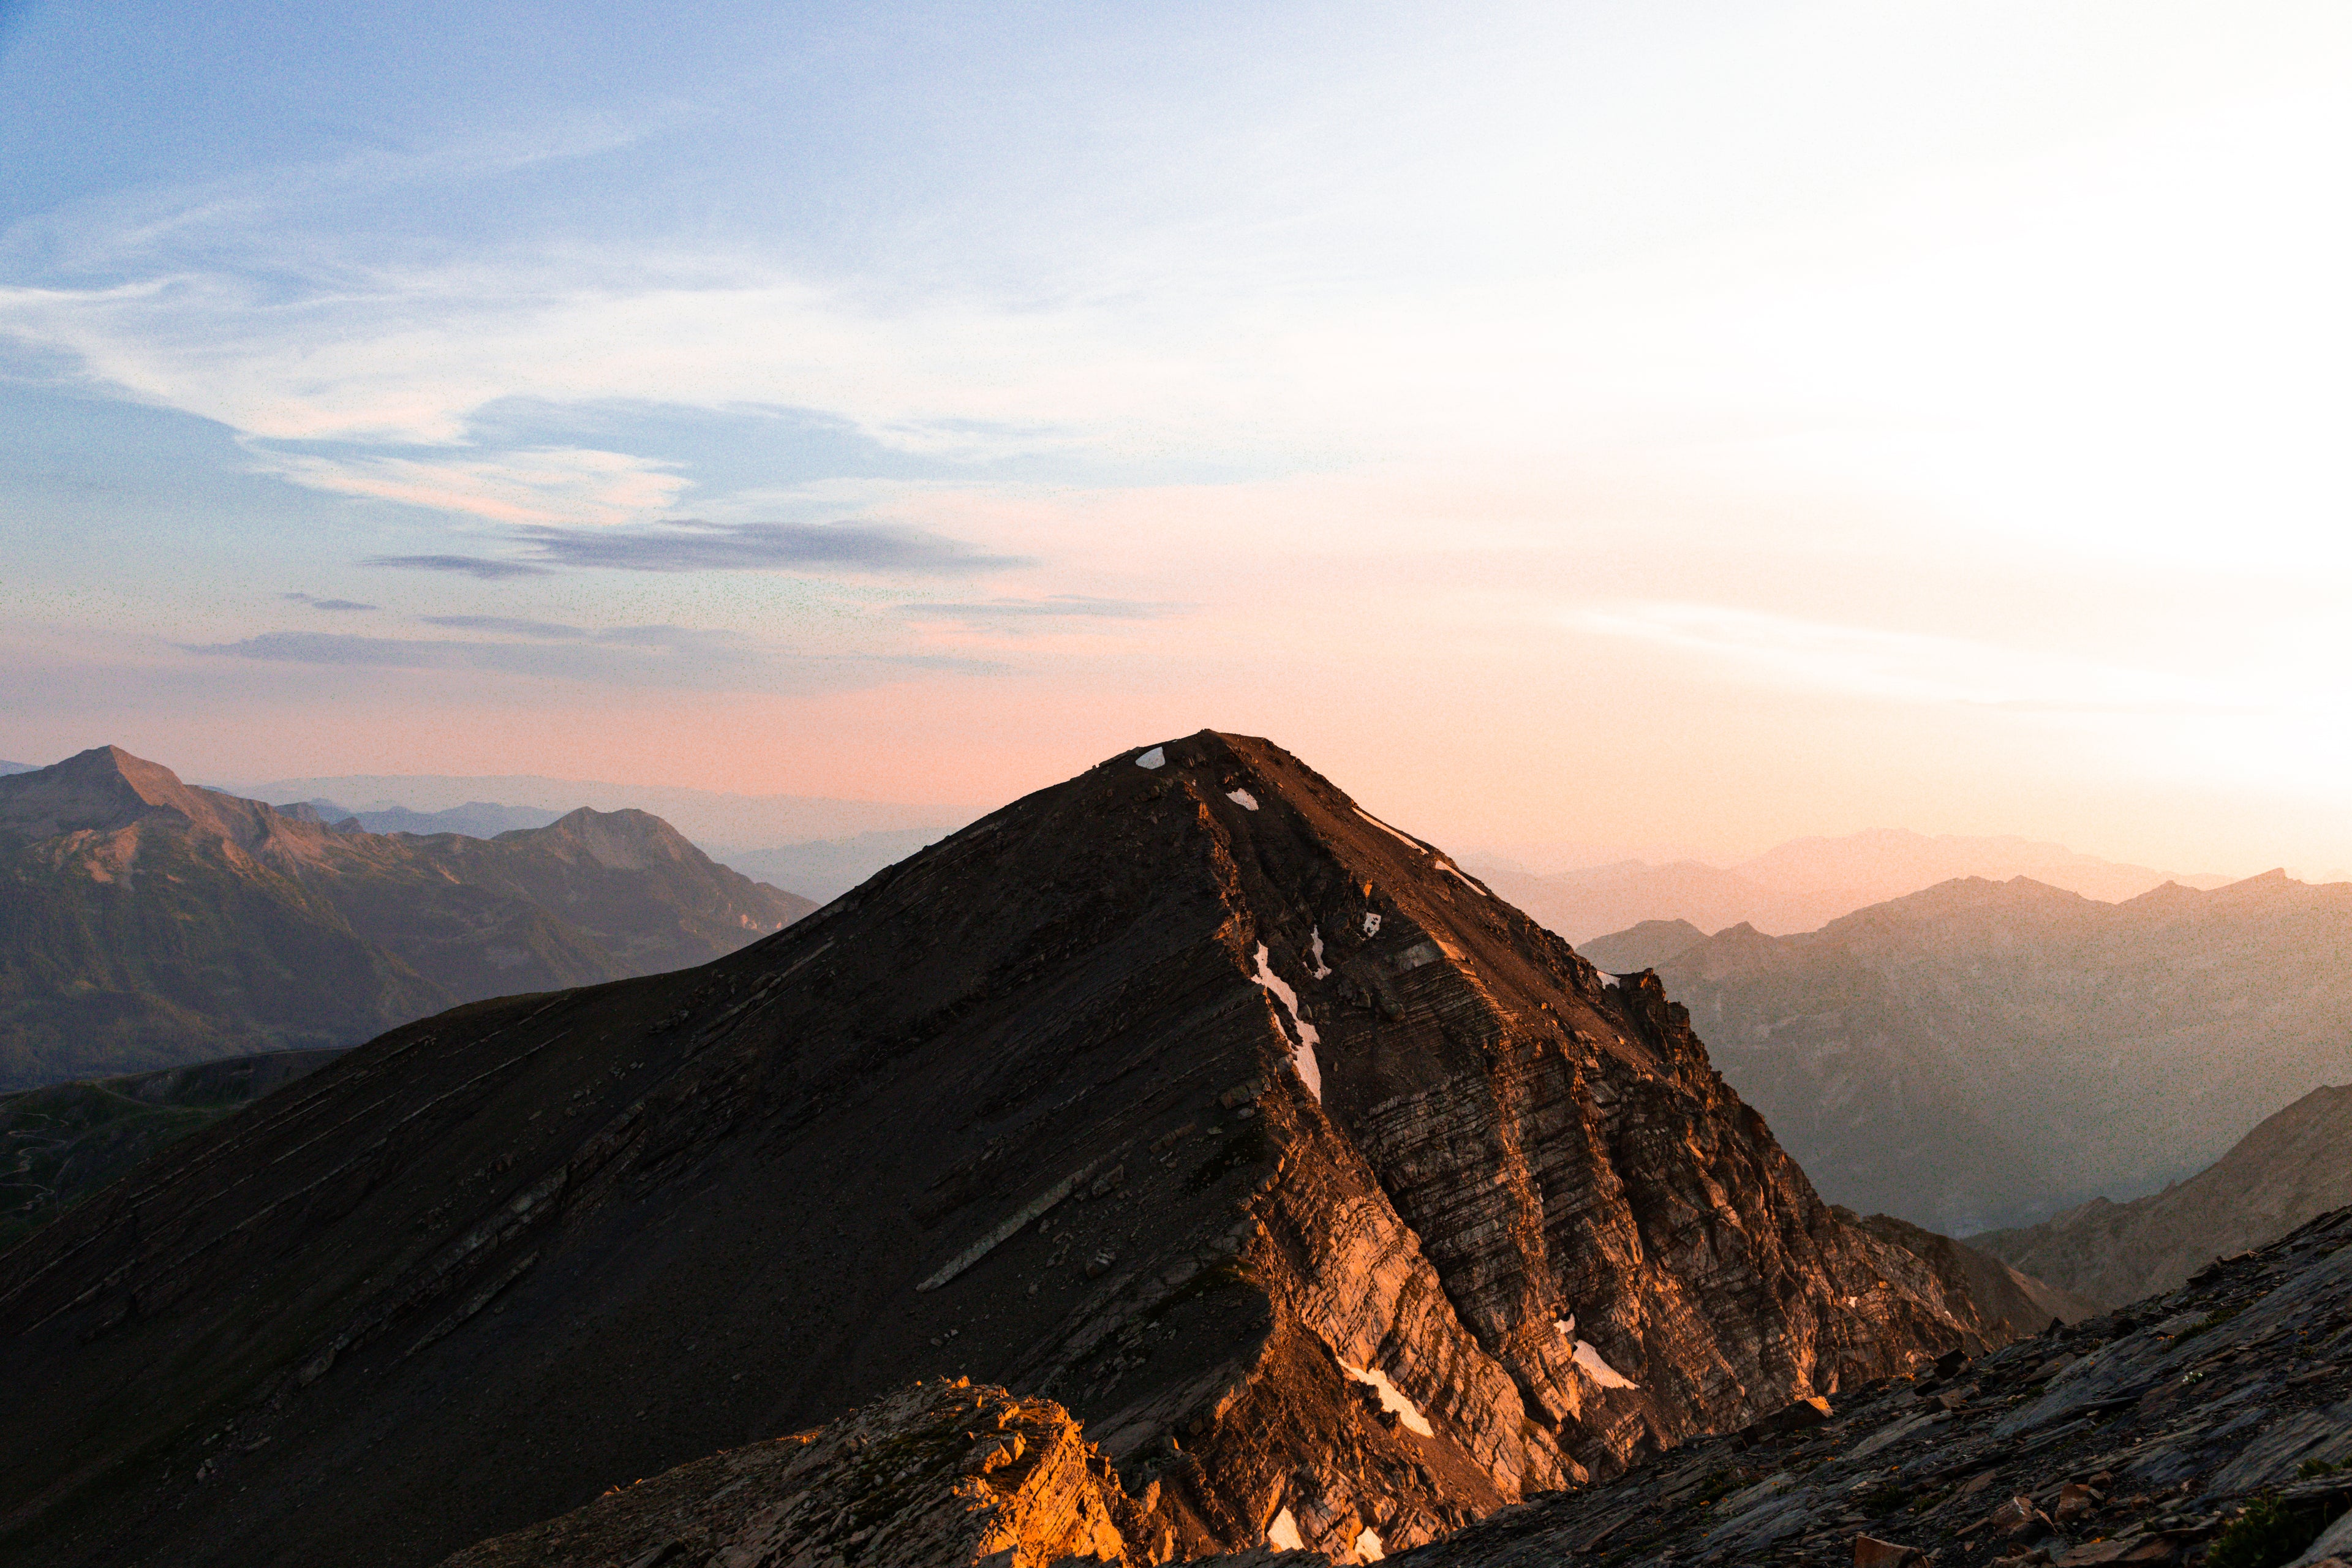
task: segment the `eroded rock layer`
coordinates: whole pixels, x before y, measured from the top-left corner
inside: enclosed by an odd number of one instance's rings
[[[1156,1560],[1297,1538],[1345,1562],[1409,1547],[1528,1493],[1615,1472],[1641,1453],[2005,1336],[1948,1273],[1838,1218],[1721,1078],[1655,981],[1607,978],[1423,843],[1372,817],[1276,746],[1207,732],[1122,756],[993,814],[773,937],[696,971],[463,1009],[395,1032],[184,1145],[0,1260],[0,1321],[13,1372],[0,1394],[0,1541],[60,1563],[415,1563],[576,1508],[619,1483],[829,1418],[915,1376],[970,1375],[1059,1402],[1108,1454],[1139,1510],[1129,1544]]]

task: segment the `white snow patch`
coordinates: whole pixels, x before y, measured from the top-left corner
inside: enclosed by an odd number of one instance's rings
[[[1408,1429],[1425,1436],[1433,1436],[1433,1428],[1417,1405],[1396,1387],[1386,1373],[1377,1369],[1364,1369],[1352,1366],[1343,1361],[1339,1363],[1348,1379],[1373,1387],[1377,1391],[1383,1409],[1395,1413]]]
[[[1376,936],[1380,931],[1383,919],[1378,912],[1368,912],[1363,916],[1362,930],[1367,937]]]
[[[1262,942],[1256,948],[1256,982],[1283,1001],[1300,1042],[1294,1054],[1294,1064],[1302,1079],[1317,1100],[1320,1100],[1319,1067],[1314,1048],[1320,1039],[1316,1027],[1300,1017],[1296,992],[1272,970],[1268,962],[1268,948]]]
[[[1358,815],[1418,853],[1424,847],[1416,841],[1372,816],[1357,805],[1354,809]]]
[[[1248,790],[1239,788],[1227,792],[1227,798],[1246,809],[1254,812],[1259,809],[1257,801]]]
[[[1265,1543],[1272,1548],[1283,1551],[1304,1551],[1304,1544],[1290,1510],[1286,1506],[1277,1514],[1269,1527]]]
[[[1164,766],[1165,759],[1164,747],[1155,746],[1139,756],[1136,760],[1138,766],[1149,770],[1155,770]]]
[[[1563,1320],[1555,1320],[1555,1329],[1565,1338],[1572,1338],[1576,1322],[1575,1317],[1571,1316]]]
[[[1324,960],[1324,943],[1319,935],[1319,925],[1311,928],[1311,950],[1316,966],[1313,978],[1320,980],[1328,977],[1332,972]]]
[[[1475,882],[1447,860],[1440,859],[1437,863],[1442,869],[1452,875],[1472,891],[1483,897],[1486,893]]]
[[[1360,1531],[1354,1543],[1356,1553],[1360,1560],[1367,1563],[1383,1560],[1385,1555],[1383,1543],[1377,1531],[1368,1526]]]
[[[1638,1386],[1614,1370],[1595,1348],[1588,1342],[1580,1340],[1575,1342],[1572,1360],[1601,1388],[1631,1388]]]

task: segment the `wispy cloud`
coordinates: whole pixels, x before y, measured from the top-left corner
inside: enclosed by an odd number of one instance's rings
[[[442,617],[436,625],[510,634],[527,640],[377,637],[328,633],[271,632],[224,643],[183,646],[187,653],[265,663],[393,671],[472,671],[610,686],[674,687],[719,690],[808,691],[871,686],[914,669],[968,674],[999,674],[1008,668],[996,661],[940,655],[803,655],[760,645],[735,632],[666,626],[595,630],[498,617]]]
[[[377,605],[340,598],[321,598],[301,592],[288,592],[281,596],[288,601],[304,604],[317,609],[334,612],[362,612],[377,610]]]
[[[668,509],[688,484],[668,463],[593,448],[548,447],[518,450],[492,457],[430,458],[392,456],[287,452],[248,440],[256,468],[316,489],[415,506],[514,524],[610,525],[635,521]]]
[[[525,562],[457,554],[431,553],[427,554],[383,555],[365,558],[362,563],[368,566],[463,574],[489,581],[551,574],[551,568]]]
[[[1180,615],[1194,606],[1183,602],[1132,600],[1073,595],[1060,595],[1026,598],[1000,597],[982,601],[906,603],[889,612],[898,618],[926,624],[953,625],[974,630],[1007,630],[1058,621],[1149,621]]]
[[[910,527],[866,522],[816,523],[763,522],[731,524],[684,520],[647,527],[608,530],[534,526],[518,530],[513,538],[525,554],[517,561],[458,555],[377,556],[367,559],[369,565],[467,574],[486,579],[543,574],[559,567],[655,573],[836,571],[906,575],[967,576],[1034,564],[1028,557],[989,553],[972,544]]]
[[[1738,677],[1776,686],[1821,690],[1887,700],[1987,706],[2025,712],[2083,713],[2222,713],[2246,710],[2242,697],[2214,681],[1971,639],[1823,622],[1716,605],[1665,602],[1643,602],[1580,609],[1565,617],[1575,630],[1653,644],[1700,658]]]

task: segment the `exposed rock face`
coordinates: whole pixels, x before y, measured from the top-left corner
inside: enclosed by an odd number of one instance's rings
[[[1828,1197],[1864,1211],[1881,1210],[1953,1235],[2017,1225],[2097,1194],[2130,1198],[2187,1176],[2216,1159],[2266,1115],[2319,1086],[2352,1079],[2352,884],[2305,885],[2274,873],[2204,892],[2170,885],[2116,905],[2032,882],[1957,881],[1853,914],[1803,936],[1769,937],[1745,927],[1720,931],[1659,967],[1667,994],[1686,1005],[1719,1069],[1760,1110]]]
[[[1061,1403],[1118,1464],[1150,1553],[1193,1555],[1292,1537],[1342,1560],[1408,1547],[1528,1493],[1614,1472],[1644,1452],[2006,1337],[1946,1276],[1830,1211],[1650,978],[1618,982],[1267,742],[1207,733],[1127,754],[986,817],[776,936],[698,971],[464,1009],[391,1034],[151,1164],[0,1259],[0,1325],[13,1369],[0,1394],[0,1544],[62,1563],[415,1563],[583,1505],[614,1484],[830,1417],[912,1376],[970,1375]]]
[[[580,984],[701,963],[779,929],[812,906],[710,862],[659,819],[639,812],[576,812],[551,826],[481,840],[448,834],[427,837],[338,830],[308,808],[290,812],[185,784],[167,769],[107,746],[0,782],[0,1089],[24,1087],[238,1054],[356,1044],[395,1024],[466,1000]]]
[[[2273,1247],[2206,1269],[2190,1287],[2011,1346],[1967,1365],[1955,1355],[1931,1376],[1864,1387],[1835,1401],[1834,1418],[1700,1440],[1619,1480],[1508,1510],[1395,1561],[1405,1568],[1542,1568],[1582,1556],[1632,1567],[1669,1562],[1838,1565],[1891,1560],[1856,1538],[1944,1562],[2178,1564],[2237,1531],[2234,1562],[2307,1563],[2352,1549],[2352,1367],[2342,1356],[2352,1310],[2352,1208],[2327,1214]],[[2268,1533],[2278,1554],[2243,1552],[2244,1536]]]
[[[1068,1414],[1051,1401],[1017,1399],[1003,1390],[952,1379],[916,1384],[819,1428],[704,1458],[608,1495],[560,1519],[481,1543],[448,1558],[443,1568],[593,1568],[641,1563],[683,1568],[755,1563],[796,1568],[857,1561],[904,1568],[1067,1568],[1130,1563],[1117,1521],[1138,1511],[1120,1491],[1109,1464],[1090,1447]]]
[[[2028,1338],[2056,1321],[2070,1324],[2098,1313],[2101,1304],[2019,1270],[1991,1254],[1889,1215],[1855,1216],[1849,1210],[1838,1209],[1839,1216],[1916,1257],[1936,1277],[1945,1292],[1970,1300],[1984,1318],[2000,1323],[2013,1335]]]
[[[2041,1225],[1970,1237],[1970,1244],[2057,1282],[2105,1307],[2173,1289],[2213,1258],[2263,1246],[2318,1214],[2352,1203],[2352,1086],[2316,1089],[2261,1123],[2216,1163],[2183,1183],[2125,1204],[2096,1199]]]

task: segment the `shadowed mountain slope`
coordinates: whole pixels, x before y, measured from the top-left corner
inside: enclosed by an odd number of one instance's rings
[[[351,1046],[404,1020],[469,999],[559,988],[700,963],[777,929],[812,906],[712,863],[657,818],[637,812],[576,812],[550,826],[488,839],[341,832],[307,809],[296,813],[188,785],[160,765],[107,746],[0,782],[0,1089],[276,1049]]]
[[[2118,1205],[2098,1198],[2037,1226],[1971,1237],[1969,1244],[2108,1307],[2173,1289],[2211,1260],[2269,1244],[2320,1213],[2352,1203],[2352,1085],[2315,1089],[2263,1121],[2212,1166],[2161,1192]]]
[[[1137,1529],[1184,1555],[1260,1542],[1280,1510],[1333,1531],[1352,1517],[1405,1546],[1528,1492],[1608,1472],[1679,1438],[2007,1336],[1927,1261],[1837,1217],[1720,1077],[1654,981],[1618,982],[1268,742],[1204,733],[1113,760],[987,816],[773,937],[694,971],[468,1007],[397,1030],[162,1156],[0,1258],[0,1552],[56,1563],[415,1564],[581,1506],[613,1486],[831,1417],[918,1376],[973,1375],[1067,1407],[1150,1509]]]
[[[340,1050],[320,1049],[227,1058],[121,1078],[66,1083],[0,1095],[0,1250],[13,1245],[58,1214],[119,1178],[152,1152],[334,1059]]]

